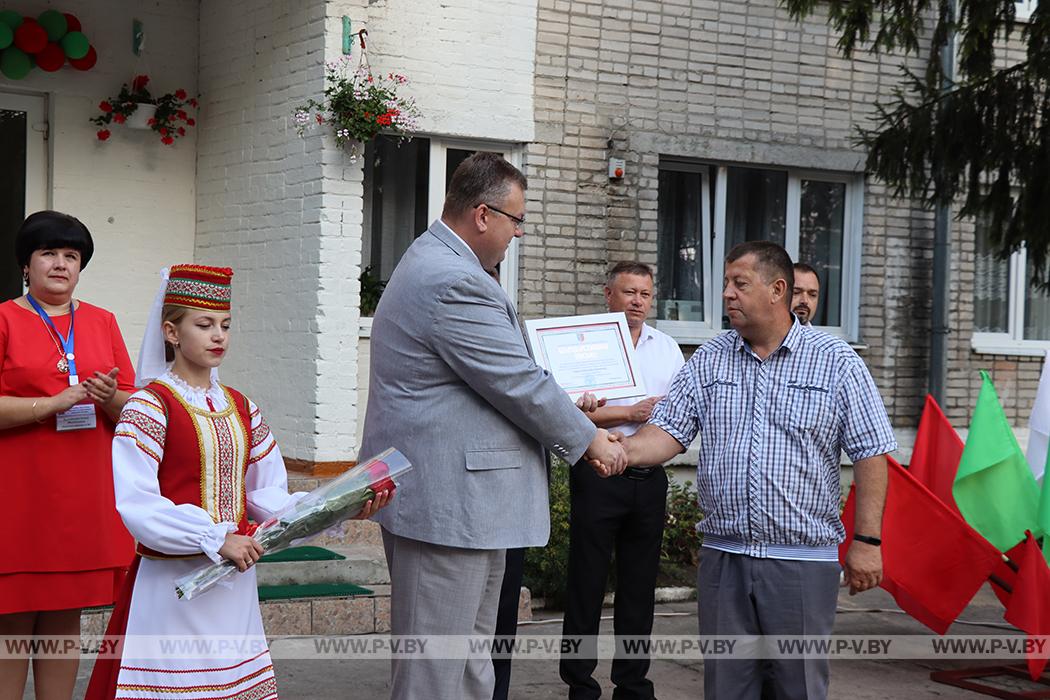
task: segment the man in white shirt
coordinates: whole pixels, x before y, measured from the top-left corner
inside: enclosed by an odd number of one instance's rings
[[[615,551],[616,568],[615,627],[617,635],[646,638],[652,631],[655,589],[666,509],[667,477],[662,466],[628,468],[621,475],[605,479],[595,478],[594,470],[584,460],[572,467],[570,481],[571,503],[569,560],[563,637],[592,637],[598,634],[603,600],[610,562]],[[637,262],[620,262],[611,269],[604,290],[608,311],[625,313],[635,348],[636,370],[641,373],[649,396],[639,401],[635,399],[609,400],[604,406],[586,414],[597,426],[631,435],[643,425],[685,361],[678,345],[671,337],[645,323],[653,302],[654,287],[651,267]],[[616,687],[615,698],[653,699],[653,683],[646,678],[650,659],[633,654],[631,658],[615,658],[610,676]],[[569,685],[569,700],[599,698],[602,689],[592,676],[597,661],[593,658],[565,658],[560,663],[561,678]],[[593,650],[589,643],[579,647],[584,656]]]
[[[815,269],[806,263],[794,263],[794,280],[792,304],[792,311],[803,325],[810,326],[817,313],[820,293],[820,279]]]

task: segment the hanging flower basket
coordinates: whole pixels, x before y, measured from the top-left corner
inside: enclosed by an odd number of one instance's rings
[[[136,103],[135,109],[127,116],[124,124],[127,128],[132,129],[144,130],[151,128],[150,120],[155,121],[155,117],[157,109],[157,105],[149,103]]]
[[[362,50],[360,63],[356,70],[350,70],[348,57],[326,64],[324,97],[319,101],[312,99],[294,110],[294,124],[299,135],[305,137],[308,131],[318,127],[327,127],[331,129],[339,146],[348,148],[352,162],[361,154],[361,145],[371,140],[379,133],[400,137],[402,141],[411,138],[411,133],[418,129],[419,112],[414,100],[397,93],[408,82],[405,76],[393,73],[382,76],[373,73]]]
[[[135,129],[150,129],[156,132],[164,145],[172,145],[175,140],[185,135],[187,128],[195,126],[195,119],[190,116],[190,111],[198,106],[197,99],[188,97],[185,90],[181,89],[154,98],[147,88],[149,76],[139,74],[130,85],[124,84],[116,97],[103,100],[99,105],[100,115],[89,120],[100,127],[96,135],[99,141],[106,141],[111,135],[109,127],[112,123]]]

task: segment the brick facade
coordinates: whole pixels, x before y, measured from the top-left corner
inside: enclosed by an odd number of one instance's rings
[[[900,68],[921,69],[922,60],[858,51],[852,61],[840,57],[836,36],[819,13],[799,25],[773,0],[745,3],[539,0],[536,63],[536,140],[526,147],[529,218],[538,222],[526,234],[521,261],[521,310],[528,316],[594,312],[604,308],[600,289],[609,260],[632,258],[657,263],[657,174],[660,155],[740,165],[777,166],[854,173],[863,171],[863,155],[852,142],[857,127],[869,125],[876,101],[886,100],[900,83]],[[867,363],[883,395],[891,420],[904,434],[916,427],[928,374],[932,278],[933,212],[889,195],[884,186],[867,177],[864,187],[858,350]],[[1014,425],[1026,424],[1042,360],[972,353],[974,248],[972,223],[953,223],[951,328],[946,412],[957,428],[966,428],[979,385],[978,368],[990,368]],[[627,160],[627,175],[622,182],[609,181],[605,166],[610,155]]]

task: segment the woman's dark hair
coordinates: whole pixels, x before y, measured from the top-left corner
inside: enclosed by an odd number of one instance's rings
[[[29,264],[32,253],[38,250],[56,248],[71,248],[79,251],[81,255],[80,269],[85,269],[94,251],[92,236],[86,226],[77,218],[55,211],[45,210],[34,213],[27,217],[16,233],[15,240],[15,252],[18,265],[23,268]]]

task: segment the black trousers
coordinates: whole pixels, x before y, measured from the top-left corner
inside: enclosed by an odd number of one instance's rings
[[[623,475],[603,479],[595,474],[591,466],[581,462],[572,467],[570,481],[571,511],[567,593],[563,637],[595,637],[599,632],[602,604],[612,556],[616,561],[616,589],[614,613],[614,631],[617,636],[649,636],[653,627],[654,593],[659,563],[666,507],[667,477],[661,466],[645,471],[634,469]],[[653,683],[646,678],[650,664],[649,658],[622,658],[619,648],[612,664],[611,678],[615,686],[613,699],[650,699],[654,697]],[[560,663],[560,676],[569,686],[569,700],[589,700],[601,697],[601,688],[592,676],[598,661],[588,658],[563,658]],[[584,652],[595,652],[593,643],[579,647]]]
[[[525,548],[506,550],[506,568],[500,594],[495,631],[496,636],[515,636],[518,620],[518,607],[523,576]],[[507,700],[511,674],[511,659],[492,659],[495,675],[495,683],[492,700]]]

